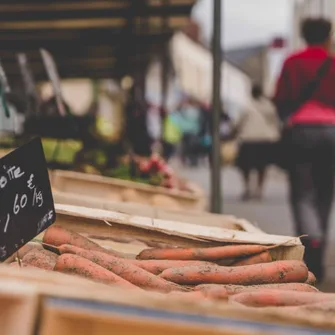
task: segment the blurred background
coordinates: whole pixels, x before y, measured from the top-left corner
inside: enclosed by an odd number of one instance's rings
[[[6,117],[5,106],[0,106],[1,149],[16,147],[36,135],[41,136],[50,168],[68,169],[139,181],[172,188],[176,186],[172,177],[161,179],[156,175],[148,175],[145,159],[155,154],[163,157],[178,175],[196,182],[210,195],[210,167],[212,95],[213,87],[212,64],[213,0],[103,0],[89,1],[63,0],[55,2],[50,0],[1,0],[0,5],[0,48],[2,99],[6,97],[10,116]],[[246,198],[242,173],[236,168],[238,125],[249,102],[252,83],[257,83],[270,98],[284,59],[292,51],[302,46],[299,34],[299,24],[302,18],[309,16],[323,16],[335,20],[335,1],[331,0],[222,0],[222,71],[220,138],[221,139],[223,212],[247,219],[268,233],[294,235],[292,222],[287,203],[285,175],[278,167],[268,165],[264,183],[255,198]],[[330,249],[327,254],[328,282],[335,276],[334,250]],[[330,233],[334,240],[335,227]]]

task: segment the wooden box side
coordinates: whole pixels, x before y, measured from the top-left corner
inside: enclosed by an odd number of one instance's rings
[[[105,304],[108,309],[116,307],[120,309],[126,308],[135,309],[138,315],[138,310],[144,310],[160,311],[169,313],[193,315],[194,318],[209,317],[223,318],[222,322],[247,323],[248,328],[252,329],[260,323],[266,325],[278,326],[275,333],[278,334],[281,326],[291,334],[301,334],[299,326],[303,327],[309,333],[314,330],[317,334],[320,330],[335,330],[335,320],[328,314],[318,312],[312,313],[291,313],[281,309],[271,308],[243,308],[233,305],[202,300],[196,303],[175,297],[167,298],[166,294],[141,291],[131,292],[118,288],[90,282],[86,283],[77,277],[79,284],[76,284],[74,279],[67,282],[68,276],[57,273],[25,268],[21,269],[15,269],[5,265],[0,265],[0,287],[8,290],[9,280],[12,288],[14,284],[21,288],[17,297],[25,296],[24,287],[35,284],[34,288],[38,292],[40,299],[44,302],[48,299],[52,298],[76,301],[76,307],[69,312],[75,314],[82,311],[85,305]],[[100,308],[100,314],[96,309],[94,314],[105,317]],[[19,333],[9,333],[7,335],[28,334],[32,333],[21,332]],[[254,334],[261,334],[258,328]],[[57,323],[61,321],[57,315]],[[293,326],[289,328],[284,325]],[[0,333],[6,335],[7,333]]]
[[[216,328],[211,325],[204,326],[190,323],[176,322],[172,323],[170,320],[154,319],[147,319],[137,316],[133,316],[103,313],[98,313],[93,309],[75,309],[45,305],[43,312],[43,316],[40,331],[40,335],[71,335],[79,332],[82,335],[92,335],[109,334],[111,330],[114,335],[134,334],[141,335],[155,335],[160,333],[166,335],[246,335],[252,335],[257,333],[249,330],[243,331],[239,330]]]
[[[1,280],[0,291],[0,306],[1,304],[0,323],[1,335],[33,335],[34,333],[38,307],[38,295],[33,286],[26,283],[20,283],[10,280]]]
[[[80,173],[69,171],[60,171],[58,170],[53,172],[52,181],[53,188],[61,191],[79,194],[84,194],[89,191],[91,197],[106,198],[112,198],[114,194],[120,194],[123,190],[128,189],[136,190],[139,195],[145,197],[149,202],[151,198],[156,195],[163,195],[175,199],[182,208],[189,209],[196,209],[202,212],[206,207],[206,200],[203,193],[197,188],[193,187],[194,191],[193,193],[177,190],[171,190],[161,187],[152,186],[131,181],[117,179],[94,175]]]
[[[242,219],[239,219],[232,215],[220,215],[197,211],[187,211],[166,209],[143,204],[133,203],[129,203],[114,201],[110,201],[102,198],[98,199],[94,197],[53,190],[54,199],[56,203],[70,205],[101,209],[118,212],[130,215],[145,216],[156,219],[161,219],[171,221],[176,221],[206,226],[213,226],[230,229],[258,233],[262,233],[262,231],[247,221]]]
[[[214,246],[221,245],[227,243],[253,244],[272,245],[279,245],[281,246],[273,250],[273,256],[277,259],[302,259],[304,250],[299,238],[292,237],[272,235],[261,233],[250,233],[214,227],[209,227],[179,222],[160,220],[146,217],[132,216],[125,214],[102,210],[88,208],[56,204],[58,223],[76,231],[97,236],[131,236],[142,241],[153,241],[181,247]]]

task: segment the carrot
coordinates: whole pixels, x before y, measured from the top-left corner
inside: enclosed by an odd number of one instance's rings
[[[241,266],[257,264],[266,263],[272,262],[272,257],[269,251],[264,251],[264,252],[239,260],[232,264],[232,266]]]
[[[308,273],[308,277],[305,283],[310,285],[315,286],[317,282],[317,280],[315,276],[312,272],[309,271]]]
[[[97,264],[114,273],[124,279],[141,288],[154,290],[164,292],[183,290],[180,286],[167,281],[133,264],[130,261],[122,259],[97,251],[91,251],[68,245],[64,245],[59,247],[60,252],[74,254],[87,259]]]
[[[236,303],[251,307],[283,306],[295,306],[306,305],[324,302],[329,301],[335,301],[335,294],[322,293],[302,292],[298,292],[278,290],[266,290],[262,291],[256,291],[244,293],[237,294],[230,297],[229,302]]]
[[[156,275],[158,275],[168,268],[179,267],[197,265],[208,265],[212,264],[212,263],[200,261],[188,261],[168,260],[130,260],[131,263],[136,265],[147,271]]]
[[[307,284],[303,283],[286,283],[284,284],[278,284],[256,285],[252,286],[234,285],[229,285],[207,284],[199,285],[194,288],[195,291],[201,291],[205,296],[217,299],[227,299],[228,296],[237,294],[242,293],[249,292],[258,291],[266,289],[271,289],[291,291],[312,292],[320,292],[316,288]]]
[[[211,284],[202,284],[204,285],[199,285],[194,288],[195,293],[196,292],[202,292],[203,295],[208,298],[215,300],[227,300],[229,296],[229,291],[230,290],[226,289],[225,285]]]
[[[33,249],[24,256],[22,260],[23,263],[32,266],[47,270],[53,270],[55,266],[58,256],[55,254],[49,251],[45,250],[39,250]]]
[[[208,248],[192,248],[186,249],[182,248],[160,249],[146,249],[141,252],[137,257],[137,259],[146,260],[150,259],[163,260],[163,259],[170,260],[191,260],[214,261],[218,261],[224,259],[229,259],[240,258],[261,253],[267,250],[272,247],[258,245],[231,245],[227,246],[224,246]]]
[[[107,284],[112,284],[119,285],[125,288],[139,289],[137,287],[99,265],[92,262],[91,261],[77,255],[69,254],[64,254],[60,256],[59,255],[54,271],[70,274],[74,274],[83,277],[99,282]]]
[[[301,261],[276,261],[276,262],[252,265],[233,267],[226,267],[214,265],[196,266],[173,268],[168,269],[162,272],[161,277],[167,280],[180,284],[184,284],[195,285],[204,283],[223,284],[252,285],[279,283],[302,282],[306,281],[308,274],[308,270],[305,264]]]
[[[99,251],[107,253],[118,257],[121,255],[114,251],[105,249],[96,243],[88,239],[73,231],[69,230],[57,225],[54,225],[49,228],[46,231],[43,238],[43,242],[50,245],[55,246],[59,246],[64,244],[68,244],[76,246],[85,249]]]
[[[41,244],[34,242],[29,242],[26,244],[18,250],[18,253],[21,259],[29,252],[34,249],[37,250],[43,250],[43,248]],[[17,255],[16,251],[15,253],[5,260],[4,263],[10,263],[14,262],[17,256]]]

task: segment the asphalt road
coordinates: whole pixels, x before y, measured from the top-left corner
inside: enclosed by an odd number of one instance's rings
[[[286,178],[284,174],[277,170],[272,170],[269,172],[265,187],[264,199],[261,201],[243,202],[239,199],[242,192],[242,184],[240,175],[236,169],[226,168],[222,172],[223,210],[224,214],[232,214],[238,217],[244,218],[258,226],[267,233],[274,234],[287,235],[291,236],[294,235],[293,225],[287,200],[287,189]],[[329,245],[326,257],[327,275],[321,289],[335,292],[335,249],[334,245],[335,239],[335,216],[333,212],[331,221],[332,223],[332,228],[329,235]],[[176,167],[175,168],[185,177],[198,183],[205,191],[209,197],[210,192],[210,177],[208,167],[194,168],[196,169]]]

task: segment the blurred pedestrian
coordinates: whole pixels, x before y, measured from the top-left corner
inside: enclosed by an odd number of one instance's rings
[[[193,98],[189,98],[183,101],[179,109],[179,113],[180,118],[179,123],[183,134],[182,141],[182,160],[185,165],[189,164],[189,165],[194,167],[198,165],[199,152],[198,148],[201,140],[200,136],[202,116],[202,112],[200,106]]]
[[[201,137],[202,155],[206,155],[211,163],[212,155],[211,156],[212,149],[212,109],[208,107],[203,107],[203,115],[200,134]],[[234,123],[228,113],[224,111],[222,104],[221,107],[220,119],[219,130],[219,134],[221,145],[221,154],[224,155],[223,153],[228,151],[222,149],[226,144],[231,142],[235,140],[235,136],[236,136]],[[229,157],[222,157],[223,161]]]
[[[261,199],[263,192],[267,169],[273,161],[273,149],[275,144],[279,139],[280,135],[279,126],[279,121],[276,112],[275,107],[270,100],[263,95],[262,88],[256,84],[251,88],[251,98],[249,103],[241,112],[241,116],[237,126],[237,134],[240,144],[240,148],[236,164],[241,171],[243,176],[244,186],[244,191],[242,195],[242,200]],[[256,172],[257,180],[256,188],[252,184],[252,172]]]
[[[142,95],[140,89],[134,85],[130,91],[126,107],[126,136],[135,154],[141,156],[145,156],[149,157],[151,154],[151,150],[153,142],[148,130],[147,115],[149,109],[149,105]]]
[[[166,117],[164,122],[163,135],[163,154],[165,161],[169,161],[176,152],[177,148],[180,143],[182,139],[182,132],[180,128],[180,115],[179,111],[175,111],[168,113]]]
[[[286,147],[287,168],[289,173],[290,195],[290,201],[297,235],[309,235],[302,240],[305,247],[305,260],[311,271],[315,273],[320,281],[323,277],[323,261],[329,221],[334,194],[335,160],[335,64],[334,59],[330,54],[331,47],[332,25],[330,21],[322,18],[308,18],[303,21],[301,27],[302,36],[308,47],[288,57],[284,63],[278,83],[274,100],[277,106],[279,114],[285,125],[283,141]]]

